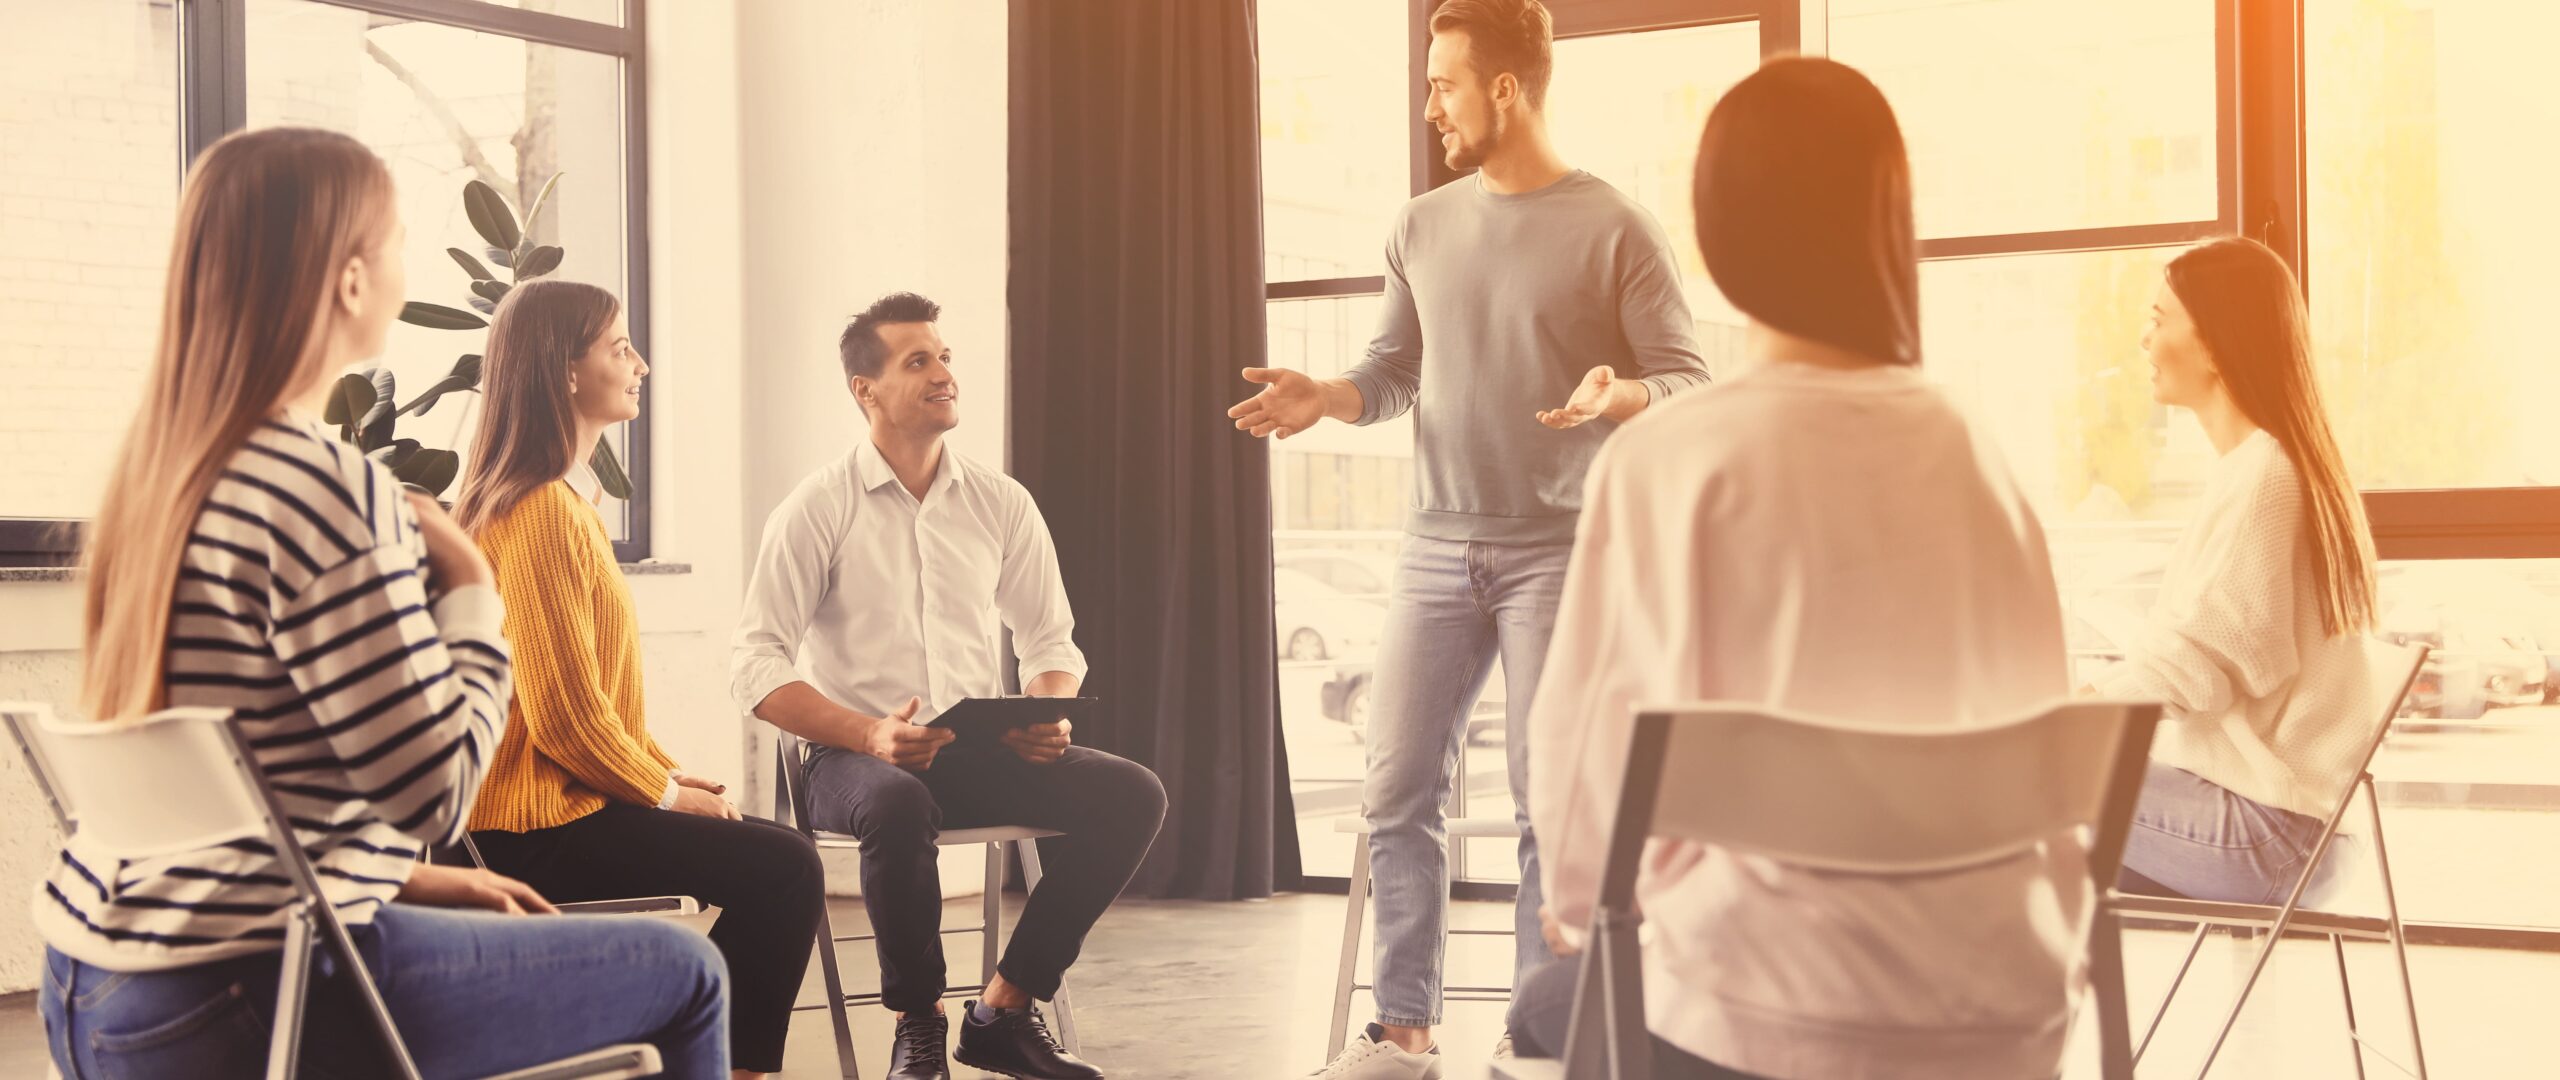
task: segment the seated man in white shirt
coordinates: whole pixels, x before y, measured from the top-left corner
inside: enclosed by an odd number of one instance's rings
[[[814,744],[807,771],[813,825],[860,839],[862,893],[877,940],[885,1006],[899,1013],[890,1080],[946,1077],[945,965],[935,841],[939,829],[1015,825],[1058,830],[1047,875],[1029,897],[992,983],[962,1022],[957,1059],[974,1068],[1041,1080],[1103,1076],[1053,1043],[1032,1001],[1052,999],[1088,932],[1130,879],[1157,835],[1166,804],[1161,782],[1145,766],[1074,744],[1067,721],[1011,731],[1001,744],[953,743],[950,731],[922,725],[965,698],[1002,694],[1000,623],[1012,631],[1026,694],[1074,697],[1086,672],[1046,522],[1018,481],[949,450],[943,436],[958,424],[958,388],[933,302],[906,292],[882,298],[850,323],[839,344],[850,390],[871,423],[868,437],[850,453],[804,480],[773,513],[765,528],[733,653],[733,692],[742,708]]]

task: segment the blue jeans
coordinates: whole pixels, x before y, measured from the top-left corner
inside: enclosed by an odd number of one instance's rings
[[[2196,900],[2261,904],[2281,904],[2299,874],[2325,823],[2319,819],[2256,803],[2188,772],[2154,762],[2148,770],[2123,857],[2124,875],[2118,886],[2128,892],[2155,894],[2165,891]]]
[[[352,933],[421,1072],[428,1078],[488,1076],[620,1043],[648,1042],[660,1049],[668,1077],[713,1080],[728,1077],[725,974],[719,954],[705,938],[681,926],[649,918],[516,916],[390,905]],[[281,953],[273,952],[167,971],[117,974],[48,950],[40,1007],[51,1056],[68,1080],[262,1076],[271,1033]],[[353,1080],[391,1075],[371,1020],[324,947],[317,949],[303,1027],[302,1076]]]
[[[1521,882],[1515,914],[1515,978],[1552,961],[1540,930],[1540,867],[1526,809],[1529,755],[1527,718],[1555,623],[1571,545],[1506,546],[1408,538],[1395,575],[1374,678],[1363,808],[1369,829],[1376,916],[1375,993],[1380,1023],[1408,1027],[1434,1026],[1441,1016],[1449,879],[1445,810],[1469,713],[1498,657],[1504,671],[1508,781],[1522,835],[1517,849]]]

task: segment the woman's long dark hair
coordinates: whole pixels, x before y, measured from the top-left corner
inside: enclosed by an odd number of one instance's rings
[[[1707,268],[1719,289],[1737,309],[1766,325],[1886,362],[1917,365],[1920,361],[1916,244],[1907,153],[1893,112],[1873,83],[1850,67],[1817,57],[1773,60],[1729,90],[1712,112],[1702,134],[1694,175],[1693,196],[1697,236]]]
[[[530,493],[566,475],[578,459],[576,415],[570,391],[570,369],[612,325],[621,305],[610,292],[589,284],[547,279],[517,284],[500,303],[490,331],[484,365],[484,390],[488,406],[472,445],[472,453],[455,512],[456,521],[467,533],[477,536]]]
[[[2290,268],[2272,250],[2253,240],[2231,237],[2206,242],[2176,257],[2165,269],[2168,284],[2191,317],[2201,341],[2241,414],[2275,439],[2293,465],[2305,491],[2305,513],[2324,629],[2331,637],[2368,631],[2376,624],[2375,554],[2362,506],[2328,422],[2313,363],[2303,294]]]

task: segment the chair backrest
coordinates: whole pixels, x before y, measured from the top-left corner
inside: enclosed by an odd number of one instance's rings
[[[1609,885],[1623,884],[1630,899],[1638,851],[1648,836],[1688,839],[1808,867],[1878,874],[1926,873],[1976,865],[2012,855],[2076,829],[2094,829],[2091,872],[2111,881],[2159,712],[2158,705],[2091,701],[2059,705],[2010,723],[1966,728],[1873,725],[1792,715],[1750,705],[1711,703],[1640,708],[1613,845]]]
[[[2353,795],[2387,737],[2405,699],[2421,673],[2431,649],[2423,644],[2399,645],[2375,636],[2361,639],[2373,692],[2372,700],[2376,710],[2371,731],[2361,749],[2356,768],[2341,791],[2337,792],[2326,825],[2329,832],[2336,832],[2352,802]]]
[[[278,834],[247,751],[230,726],[226,709],[174,708],[136,719],[105,722],[64,722],[42,704],[0,703],[0,714],[51,801],[63,830],[95,852],[119,858],[142,859],[254,837],[272,839]]]

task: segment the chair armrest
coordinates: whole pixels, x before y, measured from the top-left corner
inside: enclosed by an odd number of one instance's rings
[[[563,915],[626,915],[689,916],[699,914],[702,908],[696,899],[686,896],[658,896],[571,903],[560,903],[555,905]]]
[[[626,1080],[659,1075],[664,1069],[662,1057],[656,1047],[645,1044],[622,1044],[546,1064],[509,1072],[486,1080]]]

